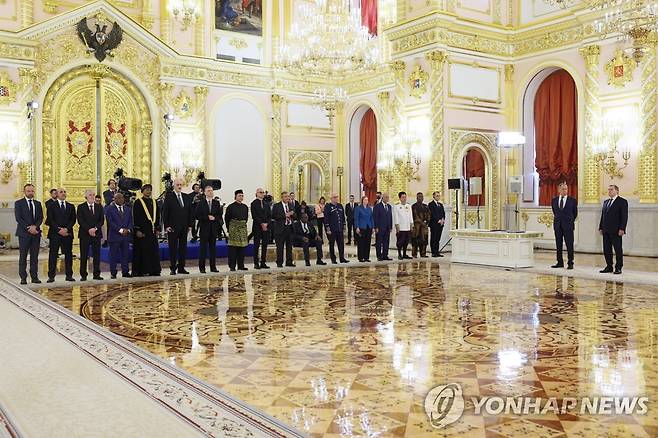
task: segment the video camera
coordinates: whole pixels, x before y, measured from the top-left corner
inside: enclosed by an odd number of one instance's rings
[[[140,179],[125,176],[123,169],[119,168],[114,172],[114,178],[117,180],[118,192],[122,194],[126,199],[126,203],[131,203],[136,197],[136,191],[140,190],[142,186],[142,180]]]
[[[164,185],[165,192],[172,192],[174,188],[174,182],[170,173],[169,172],[165,172],[162,178],[162,181]]]
[[[221,188],[221,180],[219,179],[209,179],[205,178],[205,174],[204,172],[200,172],[197,177],[197,181],[198,180],[201,187],[201,189],[202,193],[206,186],[210,186],[215,190],[220,190]]]

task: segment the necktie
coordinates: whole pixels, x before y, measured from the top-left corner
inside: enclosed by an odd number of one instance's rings
[[[209,200],[208,202],[209,212],[213,211],[212,210],[212,200]]]
[[[290,220],[288,216],[287,215],[289,210],[288,209],[288,205],[286,204],[284,204],[284,211],[286,215],[286,219],[285,223],[286,225],[290,225]]]
[[[307,234],[308,232],[307,224],[305,223],[301,224],[303,225],[304,233]]]
[[[93,204],[89,204],[89,208],[92,215],[94,215],[94,209]]]
[[[121,206],[119,206],[119,211],[121,216],[123,217],[123,207]]]
[[[60,208],[63,210],[65,210],[65,204],[62,200],[60,203]]]
[[[564,197],[561,197],[560,200],[560,209],[563,209],[564,207]]]
[[[30,200],[28,200],[29,205],[29,209],[32,217],[33,219],[35,218],[35,214],[34,209],[33,202],[30,198]]]
[[[180,193],[178,193],[178,197],[179,203],[181,207],[184,207],[184,203],[182,199],[182,197]]]

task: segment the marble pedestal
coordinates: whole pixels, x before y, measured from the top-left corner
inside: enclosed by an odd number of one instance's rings
[[[463,229],[465,230],[451,230],[452,242],[452,262],[466,263],[514,268],[534,267],[534,239],[541,238],[543,234],[539,232],[515,232]]]

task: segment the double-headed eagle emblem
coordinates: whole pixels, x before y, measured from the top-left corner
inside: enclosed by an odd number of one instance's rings
[[[77,25],[77,31],[78,35],[90,53],[93,53],[100,63],[108,56],[112,56],[112,51],[121,43],[123,31],[117,22],[109,23],[101,17],[97,16],[93,18],[84,18],[79,21]]]

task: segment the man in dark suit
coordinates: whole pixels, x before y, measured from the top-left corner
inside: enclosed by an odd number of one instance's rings
[[[58,189],[56,188],[52,188],[50,191],[50,199],[46,200],[45,203],[46,211],[49,205],[57,200],[58,193]]]
[[[388,255],[390,240],[390,235],[393,225],[392,212],[392,208],[389,202],[389,195],[385,192],[378,203],[376,203],[373,209],[373,215],[374,229],[376,237],[376,250],[377,260],[392,260]]]
[[[204,198],[204,194],[201,187],[197,182],[192,185],[192,191],[189,195],[191,199],[192,205],[192,238],[189,242],[194,243],[199,240],[198,231],[199,226],[196,219],[196,214],[195,210],[199,202]]]
[[[309,247],[312,246],[316,248],[317,259],[316,264],[319,265],[327,265],[322,259],[323,255],[322,250],[322,238],[318,235],[314,226],[308,222],[308,213],[302,213],[300,221],[298,221],[293,224],[294,238],[295,245],[302,247],[306,266],[310,266],[310,254]]]
[[[554,217],[553,224],[556,242],[556,247],[557,263],[551,268],[560,268],[564,267],[563,254],[563,242],[566,244],[568,256],[567,269],[573,269],[574,261],[574,236],[575,222],[578,213],[577,208],[577,202],[575,198],[568,196],[568,186],[566,182],[561,182],[558,187],[558,195],[552,199],[551,206]]]
[[[324,214],[324,221],[325,229],[329,242],[329,253],[333,264],[337,263],[333,245],[337,244],[338,248],[339,258],[340,263],[350,263],[344,256],[344,239],[345,217],[343,206],[338,201],[338,194],[334,193],[331,196],[331,201],[325,205]]]
[[[110,179],[107,184],[108,185],[108,189],[103,192],[103,196],[104,200],[106,206],[111,204],[114,200],[114,197],[118,190],[117,189],[117,184],[116,180],[112,179]]]
[[[35,186],[27,183],[24,187],[24,197],[16,201],[14,207],[15,218],[17,223],[16,235],[19,241],[19,275],[21,280],[21,284],[27,284],[27,259],[28,253],[30,258],[30,275],[32,283],[41,283],[38,277],[38,259],[41,235],[41,225],[44,219],[42,206],[40,202],[34,199],[35,193]]]
[[[354,239],[356,243],[356,231],[354,228],[354,218],[356,205],[354,201],[354,195],[349,195],[349,202],[345,206],[345,211],[347,226],[347,245],[351,245],[352,236],[354,232]]]
[[[60,248],[65,257],[65,269],[66,281],[75,281],[73,277],[72,260],[73,227],[76,222],[76,211],[74,205],[66,201],[67,191],[62,188],[58,188],[58,199],[50,204],[47,211],[46,223],[49,227],[48,235],[49,241],[48,283],[54,282],[56,272]]]
[[[256,199],[253,200],[250,207],[252,218],[252,233],[254,241],[254,265],[255,269],[270,269],[266,264],[267,247],[270,237],[270,232],[269,227],[271,219],[271,212],[270,205],[264,200],[265,192],[261,187],[256,190]],[[259,248],[260,250],[260,261],[259,258]]]
[[[615,185],[609,185],[608,190],[609,197],[603,204],[599,230],[603,237],[603,250],[606,262],[606,268],[600,271],[602,273],[608,273],[621,274],[623,266],[623,257],[622,238],[625,233],[628,219],[628,201],[619,196],[619,188]],[[616,258],[616,262],[613,272],[613,260],[612,255],[613,247]]]
[[[100,249],[101,245],[102,229],[104,222],[104,213],[101,207],[95,203],[95,193],[91,190],[87,190],[85,193],[86,202],[79,204],[77,210],[77,218],[79,226],[80,260],[80,269],[81,281],[86,281],[88,273],[87,269],[89,252],[89,248],[91,245],[93,261],[93,280],[100,280],[104,279],[100,275]]]
[[[185,269],[188,231],[191,227],[192,216],[191,211],[191,198],[182,192],[183,182],[182,178],[174,180],[174,191],[166,193],[164,202],[162,217],[165,229],[167,233],[170,259],[170,269],[171,275],[175,275],[177,271],[183,274],[190,274]]]
[[[299,220],[299,219],[301,212],[301,206],[299,202],[295,199],[295,193],[290,191],[289,196],[289,208],[294,212],[294,216],[291,218],[294,220]]]
[[[206,257],[209,253],[210,272],[218,272],[216,265],[216,243],[219,230],[219,219],[222,213],[219,201],[214,199],[214,191],[211,185],[204,188],[204,199],[197,202],[195,212],[195,218],[198,222],[198,233],[200,240],[199,269],[200,273],[206,273],[205,266]]]
[[[432,193],[433,199],[428,205],[430,210],[430,246],[432,257],[444,257],[440,252],[440,242],[442,233],[445,223],[445,210],[443,205],[440,201],[440,194],[437,190]]]
[[[294,212],[290,207],[290,201],[289,194],[285,191],[281,193],[281,201],[275,204],[272,209],[272,218],[274,222],[273,229],[274,236],[276,243],[276,263],[279,268],[283,266],[283,254],[285,245],[285,262],[286,266],[294,267],[292,247],[292,237],[293,231],[292,227]]]
[[[110,268],[111,278],[115,279],[117,275],[116,265],[120,260],[122,273],[122,278],[131,277],[129,266],[129,244],[132,236],[133,222],[132,212],[130,206],[125,205],[125,199],[122,193],[116,193],[114,197],[114,202],[105,207],[105,214],[107,219],[108,235],[108,239],[110,250]]]

